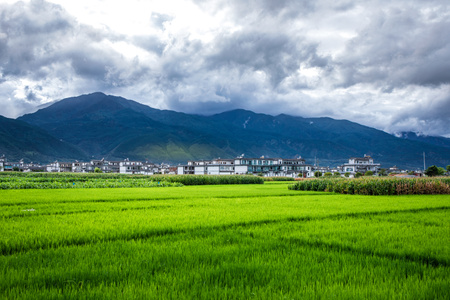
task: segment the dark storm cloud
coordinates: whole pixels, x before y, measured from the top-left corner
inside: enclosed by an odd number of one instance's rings
[[[158,55],[159,56],[161,56],[163,52],[165,47],[165,43],[162,42],[157,36],[147,35],[142,35],[140,36],[135,36],[132,40],[135,45],[147,51],[152,52]]]
[[[35,0],[25,3],[19,2],[10,6],[5,5],[1,8],[0,21],[0,69],[3,78],[11,80],[21,79],[40,80],[47,78],[56,78],[68,81],[78,78],[90,80],[89,86],[94,86],[98,89],[106,89],[111,86],[119,86],[136,79],[144,68],[124,58],[122,54],[112,48],[108,43],[121,41],[125,41],[126,37],[113,33],[107,29],[97,29],[77,23],[75,19],[59,6],[40,0]],[[30,100],[35,100],[36,96],[25,97]],[[126,74],[128,78],[122,77],[122,70]]]
[[[146,17],[147,28],[134,35],[115,32],[106,25],[95,27],[81,23],[61,6],[41,0],[32,1],[0,6],[0,96],[4,99],[14,99],[3,105],[16,114],[43,100],[51,100],[96,91],[127,97],[154,106],[192,113],[209,114],[237,108],[243,108],[271,114],[284,113],[307,116],[326,116],[348,119],[391,131],[403,129],[449,134],[450,55],[450,39],[447,32],[450,27],[450,4],[443,0],[401,0],[392,2],[387,0],[354,1],[346,0],[280,0],[245,1],[231,0],[194,0],[202,12],[213,18],[223,18],[223,24],[216,25],[206,24],[198,33],[181,17],[151,11]]]
[[[38,86],[33,88],[28,86],[25,86],[24,93],[25,91],[27,101],[30,102],[34,102],[39,101],[38,97],[36,95],[35,90],[40,91],[42,90],[42,87]]]
[[[420,131],[432,135],[437,135],[448,134],[448,128],[450,128],[450,95],[448,94],[442,97],[437,97],[429,101],[423,103],[419,103],[409,108],[402,111],[394,118],[392,126],[398,130],[396,131],[410,131],[412,126],[413,125],[420,126]]]
[[[285,20],[295,18],[301,15],[307,15],[316,10],[316,1],[304,0],[260,0],[262,1],[254,0],[250,1],[228,0],[215,1],[205,0],[195,0],[194,2],[198,4],[202,9],[215,11],[228,8],[232,11],[230,18],[234,18],[239,24],[239,20],[244,20],[251,14],[256,14],[262,18],[270,16],[279,18]]]
[[[293,39],[288,36],[281,33],[265,33],[252,31],[248,32],[240,32],[227,36],[218,37],[214,47],[218,50],[206,59],[210,69],[225,67],[248,68],[252,70],[264,71],[270,78],[272,85],[276,86],[287,77],[298,70],[302,62],[312,66],[323,66],[327,64],[326,59],[318,57],[315,45],[304,43],[301,41]]]
[[[2,32],[12,36],[15,35],[45,35],[65,30],[71,27],[70,23],[72,19],[60,6],[52,4],[42,0],[35,0],[27,4],[19,2],[8,7],[1,12],[0,17],[0,23],[2,30]],[[42,19],[45,14],[46,19]]]
[[[0,60],[3,76],[14,75],[16,76],[29,74],[32,70],[36,70],[51,62],[47,55],[55,50],[52,40],[58,40],[71,27],[70,22],[70,17],[66,15],[58,6],[42,1],[32,1],[29,5],[19,2],[11,6],[7,6],[1,11],[0,18],[0,27],[2,35]]]
[[[393,88],[411,84],[420,85],[437,85],[450,83],[450,40],[448,36],[448,28],[450,28],[450,18],[440,19],[437,15],[425,17],[416,9],[412,9],[406,5],[405,8],[395,8],[384,10],[375,15],[369,25],[360,31],[356,37],[350,41],[343,56],[338,59],[338,69],[343,75],[343,84],[347,86],[364,82],[375,83]]]

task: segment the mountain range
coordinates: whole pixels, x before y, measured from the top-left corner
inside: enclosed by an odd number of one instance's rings
[[[158,110],[131,100],[99,93],[94,93],[61,100],[34,113],[24,115],[15,120],[1,117],[0,127],[0,150],[11,159],[30,159],[46,162],[57,159],[62,160],[83,160],[91,158],[148,160],[156,162],[184,163],[192,159],[232,158],[243,154],[247,157],[280,157],[289,158],[301,156],[310,164],[317,162],[321,166],[341,164],[348,161],[348,157],[360,157],[366,154],[371,156],[384,167],[397,166],[405,168],[423,168],[423,155],[425,151],[427,165],[434,164],[444,166],[450,164],[450,139],[440,137],[428,138],[406,133],[398,137],[376,129],[345,120],[336,120],[329,118],[301,118],[282,114],[274,116],[239,109],[210,116],[194,115],[167,110]]]
[[[87,159],[86,154],[78,148],[68,143],[55,138],[44,130],[25,122],[7,118],[0,116],[0,156],[4,155],[9,159],[19,160],[23,158],[24,161],[33,162],[43,161],[46,162],[51,161],[57,158],[64,160],[83,159]]]

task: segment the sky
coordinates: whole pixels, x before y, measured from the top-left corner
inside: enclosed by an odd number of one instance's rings
[[[306,117],[327,117],[345,119],[392,133],[412,131],[427,135],[450,136],[450,0],[296,0],[167,0],[163,1],[145,0],[110,1],[102,0],[38,0],[20,1],[0,0],[0,115],[12,118],[31,112],[47,103],[65,98],[99,91],[137,101],[155,108],[207,115],[240,108],[273,115],[284,114]]]

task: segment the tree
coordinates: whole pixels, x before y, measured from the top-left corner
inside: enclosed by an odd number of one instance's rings
[[[349,177],[350,175],[349,171],[348,173],[347,171],[344,175],[345,177]]]
[[[433,166],[428,167],[426,171],[425,170],[425,175],[430,176],[430,177],[443,175],[445,170],[443,168],[439,168],[435,165],[431,165]]]
[[[326,172],[325,174],[324,172],[324,177],[331,177],[332,175],[332,173],[330,172]]]
[[[314,176],[317,177],[321,177],[322,175],[323,174],[319,171],[315,171],[317,172],[314,172]]]
[[[387,172],[386,169],[382,168],[381,170],[380,168],[379,175],[382,176],[387,176]]]
[[[341,174],[338,172],[336,172],[332,175],[335,177],[341,177]]]
[[[100,168],[96,167],[94,170],[94,173],[102,173],[102,170]]]
[[[447,165],[446,168],[447,174],[450,174],[450,165]]]
[[[373,176],[374,172],[373,174],[373,171],[369,171],[371,170],[365,172],[364,176]]]
[[[301,172],[303,173],[299,173],[298,176],[300,178],[306,178],[306,172]]]
[[[356,172],[354,176],[356,178],[358,178],[362,176],[363,174],[359,172]]]

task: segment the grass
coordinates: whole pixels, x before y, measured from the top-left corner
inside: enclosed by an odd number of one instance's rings
[[[368,196],[296,191],[287,190],[287,184],[278,182],[271,184],[168,187],[163,189],[143,189],[139,188],[68,190],[0,190],[0,251],[0,298],[57,299],[77,298],[170,299],[178,298],[235,299],[359,298],[384,299],[449,299],[450,271],[450,198],[445,195]]]

